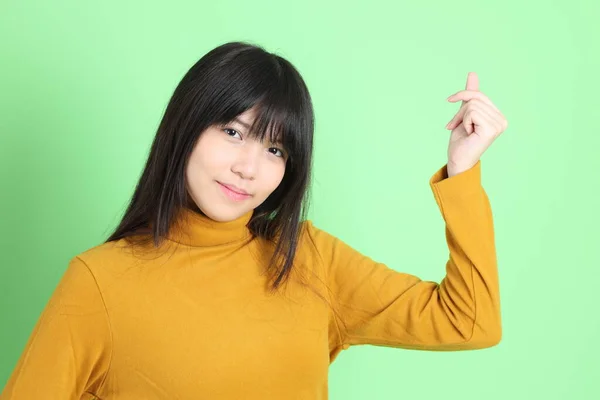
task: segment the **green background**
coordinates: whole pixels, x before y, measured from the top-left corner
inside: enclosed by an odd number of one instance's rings
[[[447,96],[464,88],[468,71],[478,72],[481,89],[507,117],[510,125],[482,157],[482,179],[494,212],[503,319],[503,339],[497,347],[475,351],[442,353],[356,345],[342,353],[330,367],[330,399],[600,399],[600,339],[598,227],[599,137],[600,6],[595,1],[443,1],[415,2],[379,1],[359,2],[337,1],[173,1],[160,5],[143,1],[61,2],[0,1],[0,387],[4,386],[38,317],[71,257],[102,242],[116,225],[132,192],[170,95],[188,68],[211,48],[230,40],[247,40],[290,59],[304,77],[314,100],[316,118],[315,163],[311,219],[320,227],[391,267],[430,280],[442,280],[448,255],[441,216],[427,181],[445,163],[449,132],[443,128],[460,106],[446,101]]]

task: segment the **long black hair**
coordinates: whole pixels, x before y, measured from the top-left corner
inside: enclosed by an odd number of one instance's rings
[[[314,117],[312,102],[305,82],[294,66],[281,56],[266,51],[263,47],[246,42],[235,41],[223,44],[208,52],[191,67],[176,87],[157,130],[147,161],[129,204],[118,226],[105,242],[126,238],[130,243],[151,242],[157,247],[162,243],[180,209],[190,205],[185,179],[185,169],[194,146],[200,135],[206,128],[231,122],[235,117],[251,108],[256,108],[257,113],[249,134],[255,138],[281,139],[288,155],[284,176],[281,183],[269,197],[254,210],[248,226],[252,234],[274,243],[274,250],[267,269],[279,272],[271,289],[276,289],[289,275],[293,265],[302,223],[305,219],[308,207],[313,145]]]

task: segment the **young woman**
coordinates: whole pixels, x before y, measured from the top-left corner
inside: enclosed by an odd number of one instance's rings
[[[478,88],[476,74],[469,74],[466,90],[451,96],[448,101],[462,101],[462,107],[446,128],[452,130],[447,163],[431,176],[429,183],[444,220],[449,251],[445,277],[440,284],[396,271],[363,255],[339,239],[316,227],[305,218],[313,141],[313,110],[308,90],[298,72],[287,60],[248,43],[231,41],[208,52],[185,75],[172,96],[159,127],[145,167],[123,219],[107,241],[73,257],[35,327],[1,397],[5,399],[327,399],[328,367],[343,349],[361,344],[436,351],[480,349],[497,345],[502,335],[492,212],[480,179],[480,155],[506,127],[506,119]]]

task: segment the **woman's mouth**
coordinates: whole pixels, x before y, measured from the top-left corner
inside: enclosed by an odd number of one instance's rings
[[[228,185],[217,181],[223,193],[230,199],[234,201],[242,201],[252,196],[249,194],[240,192],[235,190],[235,189]]]

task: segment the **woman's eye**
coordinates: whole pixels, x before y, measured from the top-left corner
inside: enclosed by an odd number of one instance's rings
[[[276,156],[280,157],[284,157],[284,155],[283,151],[277,148],[269,148],[269,151],[276,155]]]
[[[224,131],[231,137],[235,137],[235,135],[239,135],[241,140],[241,136],[236,130],[228,128],[225,128]]]

